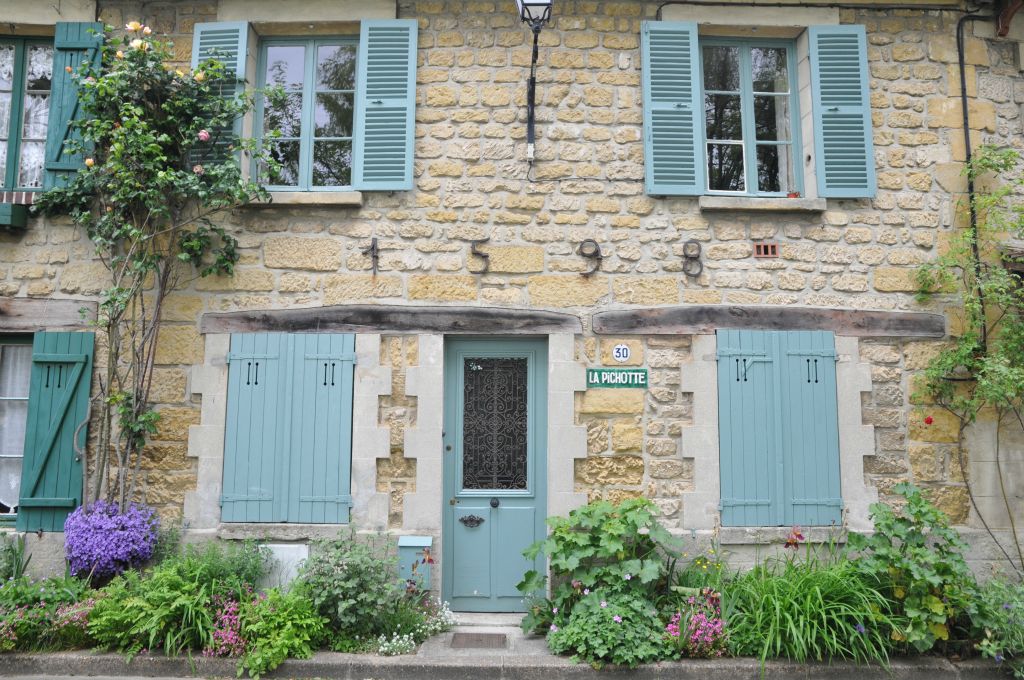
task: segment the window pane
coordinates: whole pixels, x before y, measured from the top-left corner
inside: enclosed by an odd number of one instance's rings
[[[740,95],[705,95],[706,139],[727,140],[739,140],[743,139]]]
[[[318,94],[315,116],[315,133],[317,137],[350,137],[352,133],[352,127],[354,95],[348,94]]]
[[[37,188],[42,186],[45,149],[45,142],[25,142],[21,144],[18,186],[28,188]]]
[[[301,133],[302,109],[302,93],[288,94],[274,102],[265,101],[263,127],[263,132],[279,131],[282,137],[299,137]]]
[[[300,143],[297,139],[293,141],[280,141],[274,142],[271,148],[271,156],[281,166],[273,171],[265,167],[264,174],[268,185],[293,186],[298,185]]]
[[[18,456],[23,455],[28,405],[27,401],[0,401],[0,456]]]
[[[708,46],[702,48],[704,79],[704,90],[739,91],[739,48],[726,46]]]
[[[353,90],[355,83],[355,73],[357,49],[354,45],[323,45],[318,48],[317,57],[317,88],[323,90]]]
[[[349,186],[351,182],[351,166],[352,162],[351,141],[320,141],[314,143],[313,173],[312,184],[319,187],[332,186]]]
[[[305,46],[268,46],[267,51],[265,81],[268,86],[279,86],[289,89],[301,89],[304,80],[303,75],[305,60]]]
[[[28,399],[32,359],[32,345],[0,345],[0,397]]]
[[[754,109],[756,136],[756,140],[789,141],[790,137],[790,101],[788,95],[776,96],[754,96]]]
[[[14,69],[15,49],[13,45],[0,43],[0,90],[10,91],[13,87]]]
[[[0,458],[0,502],[4,507],[0,508],[0,514],[12,515],[14,509],[19,504],[20,486],[23,458]],[[4,417],[0,414],[0,424]]]
[[[709,143],[707,147],[709,188],[713,190],[730,191],[745,191],[743,160],[743,146],[739,144],[719,144]]]
[[[756,47],[751,49],[751,55],[753,86],[754,92],[789,92],[787,60],[787,48],[762,48]]]
[[[45,140],[47,128],[50,100],[48,95],[34,94],[25,95],[23,120],[22,139]]]
[[[49,92],[51,88],[53,53],[53,46],[39,45],[28,47],[28,61],[26,75],[26,89],[30,91]]]
[[[757,145],[757,160],[758,190],[762,192],[780,192],[787,193],[795,188],[795,184],[792,171],[791,154],[791,145],[785,144],[783,145]]]

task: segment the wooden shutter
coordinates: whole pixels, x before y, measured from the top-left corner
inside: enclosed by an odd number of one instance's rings
[[[289,367],[296,379],[290,400],[292,433],[287,470],[287,521],[303,523],[343,523],[348,521],[351,502],[350,482],[353,371],[355,358],[354,335],[302,334],[291,337],[294,347]]]
[[[247,22],[212,22],[196,24],[194,28],[192,57],[191,65],[193,69],[210,58],[223,64],[230,78],[219,86],[219,94],[226,98],[234,98],[244,90],[244,83],[248,54],[249,27]],[[242,133],[242,119],[237,117],[231,124],[211,130],[211,151],[205,155],[205,160],[213,159],[219,161],[229,158],[233,153],[229,148]],[[198,162],[204,159],[201,153],[191,160]]]
[[[359,48],[353,160],[353,187],[358,190],[412,190],[418,24],[416,20],[375,20],[362,22]]]
[[[33,356],[17,527],[19,531],[62,531],[67,514],[81,503],[83,482],[81,461],[74,447],[76,434],[80,448],[86,444],[94,342],[94,333],[41,332],[35,334],[33,341]]]
[[[842,500],[840,494],[839,450],[835,344],[833,333],[821,331],[800,331],[781,334],[780,380],[781,394],[783,478],[782,483],[783,513],[781,525],[818,526],[841,523]]]
[[[861,25],[811,26],[809,33],[817,181],[819,195],[823,197],[874,197],[876,186],[866,50],[865,28]]]
[[[228,389],[222,496],[222,522],[261,522],[282,521],[284,513],[282,498],[283,453],[286,449],[288,421],[280,415],[288,405],[287,388],[289,383],[284,355],[287,336],[276,334],[232,334],[228,361]]]
[[[722,523],[726,526],[821,526],[841,522],[842,499],[840,494],[837,402],[834,335],[823,331],[803,332],[726,330],[717,332],[718,346],[720,433],[721,499]]]
[[[642,55],[643,122],[645,162],[645,190],[649,195],[699,195],[704,193],[705,181],[703,139],[703,108],[701,99],[700,58],[696,23],[686,22],[644,21],[641,33]]]
[[[99,69],[102,56],[103,24],[90,22],[58,22],[55,26],[53,71],[44,165],[44,189],[50,189],[64,185],[72,174],[82,167],[84,160],[81,153],[72,153],[66,148],[71,140],[81,142],[81,134],[73,128],[72,123],[81,116],[76,78],[83,61],[91,62],[94,69]]]
[[[350,487],[352,407],[355,335],[317,334],[232,334],[229,367],[222,512],[223,522],[347,523],[351,504]]]
[[[723,526],[771,526],[781,500],[776,490],[780,473],[778,459],[779,417],[775,363],[778,349],[766,333],[736,330],[721,330],[717,332],[718,352],[718,382],[719,392],[721,509]]]

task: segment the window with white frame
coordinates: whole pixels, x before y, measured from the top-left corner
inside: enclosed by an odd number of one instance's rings
[[[19,502],[28,410],[30,381],[32,364],[31,336],[0,337],[0,519],[13,517],[16,513]]]

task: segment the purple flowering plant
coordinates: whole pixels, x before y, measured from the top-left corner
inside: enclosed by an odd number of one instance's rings
[[[73,575],[89,577],[95,582],[101,582],[134,567],[141,565],[151,557],[157,542],[159,526],[159,518],[155,511],[146,505],[131,503],[122,510],[117,504],[101,500],[86,506],[80,507],[70,514],[65,522],[65,555]]]
[[[676,657],[693,658],[713,658],[723,656],[727,650],[727,636],[725,622],[721,615],[720,594],[709,588],[705,588],[685,599],[685,605],[673,614],[665,628],[665,641]]]

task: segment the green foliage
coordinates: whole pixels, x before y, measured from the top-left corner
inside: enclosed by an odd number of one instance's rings
[[[404,598],[404,589],[399,583],[396,557],[388,554],[383,540],[367,539],[363,541],[357,540],[355,530],[351,529],[340,534],[337,539],[316,541],[311,546],[310,556],[301,570],[300,577],[317,611],[328,619],[332,632],[345,640],[365,640],[383,634],[391,634],[386,619],[388,615],[398,616],[397,604]]]
[[[664,628],[653,605],[643,599],[625,593],[596,590],[578,600],[567,618],[559,613],[555,621],[565,621],[560,625],[554,622],[547,637],[549,648],[556,653],[571,653],[575,661],[585,661],[596,668],[608,663],[631,667],[656,661],[666,656],[667,650],[662,640]]]
[[[24,575],[31,558],[26,551],[26,541],[24,535],[11,534],[0,536],[0,583],[12,579],[19,579]]]
[[[170,45],[148,38],[147,28],[140,26],[121,37],[106,36],[98,69],[87,59],[76,74],[79,96],[76,135],[66,145],[66,151],[82,153],[86,165],[63,185],[38,197],[34,206],[45,213],[67,213],[95,244],[97,257],[109,271],[109,285],[101,294],[97,324],[108,336],[105,376],[99,379],[101,407],[97,465],[91,465],[94,482],[87,501],[97,500],[109,469],[116,475],[106,498],[123,506],[133,490],[145,440],[157,431],[159,416],[149,403],[154,353],[165,297],[197,275],[231,274],[238,259],[236,239],[214,221],[226,209],[269,196],[263,188],[245,178],[236,152],[244,148],[261,163],[273,165],[264,152],[256,152],[252,144],[222,132],[252,108],[252,96],[223,97],[236,87],[236,77],[211,59],[188,73],[166,67],[175,59]]]
[[[199,545],[188,545],[180,555],[170,557],[161,564],[159,568],[173,570],[180,575],[183,579],[207,584],[213,594],[232,595],[244,590],[254,590],[260,579],[269,569],[272,558],[269,548],[252,540],[248,540],[241,543],[221,543],[209,541]]]
[[[66,625],[73,616],[69,609],[85,598],[88,591],[88,582],[73,577],[50,578],[35,582],[23,576],[0,583],[0,651],[64,649],[80,646],[85,643],[85,635],[79,636]]]
[[[241,635],[247,642],[247,649],[238,666],[238,677],[247,671],[251,677],[257,678],[280,665],[287,658],[309,658],[318,647],[325,633],[326,620],[316,612],[308,593],[300,588],[285,593],[277,589],[270,589],[265,595],[242,605],[240,611]]]
[[[533,630],[544,625],[549,604],[568,614],[585,591],[601,590],[608,595],[622,593],[653,602],[656,593],[666,585],[668,554],[671,549],[672,537],[656,520],[656,507],[647,499],[628,499],[617,505],[602,501],[592,503],[572,511],[567,518],[552,517],[547,520],[551,530],[547,538],[532,545],[524,554],[532,561],[541,551],[548,556],[554,583],[551,602],[537,601],[529,610],[522,624],[524,630]],[[532,570],[525,574],[517,589],[529,596],[543,590],[546,577]]]
[[[893,488],[906,502],[899,512],[884,504],[874,504],[871,509],[876,531],[871,535],[850,534],[847,548],[854,554],[856,570],[865,577],[875,579],[880,583],[887,597],[895,602],[897,613],[906,620],[894,633],[894,639],[906,642],[921,652],[931,649],[938,640],[948,640],[954,626],[972,613],[976,584],[963,556],[966,547],[944,513],[927,501],[916,487],[908,484],[900,484]]]
[[[984,655],[1002,665],[1017,678],[1024,678],[1024,583],[1011,583],[1001,579],[993,579],[979,588],[976,610],[971,620],[980,641],[976,646]]]
[[[846,560],[824,563],[814,559],[803,561],[789,559],[784,562],[758,566],[726,584],[722,599],[731,650],[735,654],[759,657],[762,663],[769,658],[787,658],[795,661],[849,659],[861,663],[886,663],[891,645],[890,634],[896,624],[890,611],[890,604],[874,582]]]

